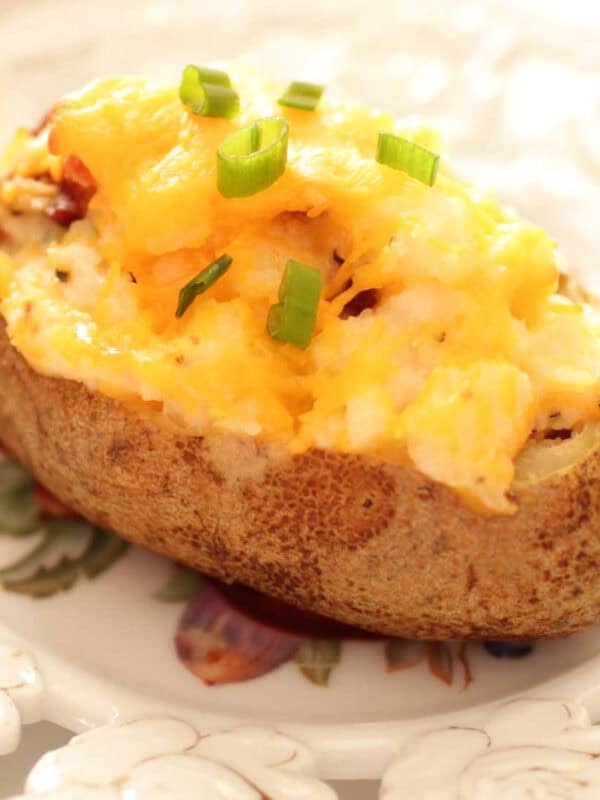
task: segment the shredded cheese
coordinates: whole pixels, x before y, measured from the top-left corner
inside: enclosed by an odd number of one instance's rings
[[[0,227],[7,235],[0,258],[0,307],[13,342],[38,372],[79,380],[113,396],[153,402],[197,433],[216,428],[286,442],[294,453],[314,446],[381,455],[405,462],[451,487],[484,512],[505,514],[513,510],[509,492],[515,458],[534,431],[577,426],[599,416],[600,321],[596,311],[556,295],[559,276],[555,244],[547,234],[501,207],[494,198],[451,176],[443,166],[433,189],[374,161],[378,131],[391,129],[433,150],[440,146],[434,131],[399,124],[384,114],[323,99],[315,113],[283,109],[275,103],[283,87],[238,74],[233,81],[241,97],[240,115],[233,120],[196,117],[180,103],[175,86],[138,78],[105,78],[58,102],[46,130],[35,136],[20,131],[0,164]],[[216,149],[227,135],[261,116],[286,113],[291,125],[286,173],[267,190],[248,198],[225,200],[216,189]],[[326,285],[313,342],[306,352],[271,340],[265,321],[289,257],[323,270]],[[41,195],[54,193],[64,157],[77,155],[98,184],[85,219],[62,231],[44,221]],[[174,315],[179,289],[222,251],[232,255],[233,266],[177,320]],[[22,203],[31,188],[28,229],[8,212],[13,191]],[[34,185],[43,173],[49,188],[41,193]]]

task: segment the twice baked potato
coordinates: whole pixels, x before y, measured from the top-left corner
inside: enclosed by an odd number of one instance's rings
[[[552,240],[442,168],[435,182],[435,136],[425,128],[404,128],[380,114],[323,99],[315,111],[277,106],[278,88],[238,77],[227,116],[205,117],[200,100],[211,95],[211,72],[197,70],[198,103],[175,87],[138,79],[104,79],[59,102],[38,132],[20,132],[4,160],[0,193],[4,256],[0,255],[0,438],[61,501],[128,539],[228,581],[240,581],[297,605],[380,633],[419,638],[521,638],[562,636],[600,620],[598,502],[600,469],[598,409],[599,320],[593,308],[558,291],[559,274]],[[248,164],[276,150],[277,159],[248,179]],[[270,114],[279,121],[274,134],[255,125]],[[309,272],[290,272],[290,260]]]

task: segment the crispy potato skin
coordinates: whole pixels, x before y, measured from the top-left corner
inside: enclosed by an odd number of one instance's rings
[[[0,438],[58,497],[83,515],[130,540],[227,581],[239,581],[297,605],[383,634],[416,638],[533,638],[565,636],[600,620],[600,454],[597,450],[564,474],[549,477],[530,488],[515,492],[520,511],[510,517],[483,517],[463,504],[451,491],[413,470],[363,456],[315,450],[293,457],[282,447],[229,435],[190,436],[166,422],[161,414],[133,409],[71,381],[44,377],[31,370],[10,343],[0,320]]]

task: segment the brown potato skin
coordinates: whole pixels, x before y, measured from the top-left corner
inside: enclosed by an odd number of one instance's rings
[[[386,635],[430,639],[466,638],[509,639],[553,637],[573,633],[600,620],[600,453],[596,450],[572,468],[515,493],[519,508],[514,516],[483,517],[462,503],[452,491],[415,471],[365,456],[315,450],[293,457],[283,447],[232,435],[191,436],[166,422],[160,413],[134,409],[72,381],[45,377],[33,371],[10,343],[0,320],[0,438],[54,494],[84,516],[138,544],[228,581],[239,581],[304,608]]]

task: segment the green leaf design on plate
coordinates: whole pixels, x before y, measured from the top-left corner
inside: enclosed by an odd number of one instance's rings
[[[331,673],[340,660],[342,645],[341,640],[307,640],[302,643],[295,657],[295,661],[303,675],[314,684],[321,686],[328,686]]]
[[[48,531],[44,531],[31,549],[22,557],[0,570],[0,579],[17,575],[18,573],[26,571],[30,567],[34,567],[53,546],[53,537]]]
[[[51,572],[65,556],[70,561],[77,561],[88,548],[93,536],[93,529],[91,525],[83,520],[64,520],[56,519],[42,522],[38,528],[38,535],[30,549],[16,561],[3,568],[0,574],[0,578],[9,578],[11,583],[31,578],[34,573],[43,568]]]
[[[6,591],[27,595],[33,598],[49,597],[61,591],[65,591],[71,588],[77,580],[79,569],[77,562],[71,561],[64,556],[56,567],[49,569],[42,567],[29,578],[16,581],[5,581],[3,585]]]
[[[16,562],[3,570],[0,576],[5,578],[3,588],[7,591],[23,594],[36,598],[47,597],[71,588],[83,573],[91,579],[108,569],[129,547],[127,543],[108,533],[92,526],[83,520],[52,520],[44,523],[42,530],[42,537],[28,553]]]
[[[205,582],[201,574],[188,568],[176,567],[174,571],[160,589],[153,594],[155,600],[166,603],[174,603],[187,602],[197,595],[202,588]]]
[[[31,476],[18,462],[8,459],[0,460],[0,494],[4,495],[16,491],[33,488],[34,482]]]
[[[39,507],[35,496],[31,490],[23,489],[0,495],[0,532],[13,536],[26,536],[36,531],[39,527]]]
[[[91,580],[109,568],[129,548],[127,543],[83,520],[71,519],[44,519],[36,496],[34,480],[20,464],[2,455],[0,450],[0,533],[13,537],[32,536],[32,546],[24,553],[21,547],[17,560],[0,570],[0,579],[5,590],[35,597],[46,597],[71,588],[82,574]]]
[[[0,461],[0,532],[14,536],[24,536],[37,531],[39,519],[39,507],[33,491],[33,480],[23,467],[16,462],[6,459]]]
[[[91,543],[89,548],[81,559],[81,565],[85,573],[89,579],[93,579],[104,572],[124,554],[130,545],[125,541],[100,529],[96,529]]]

